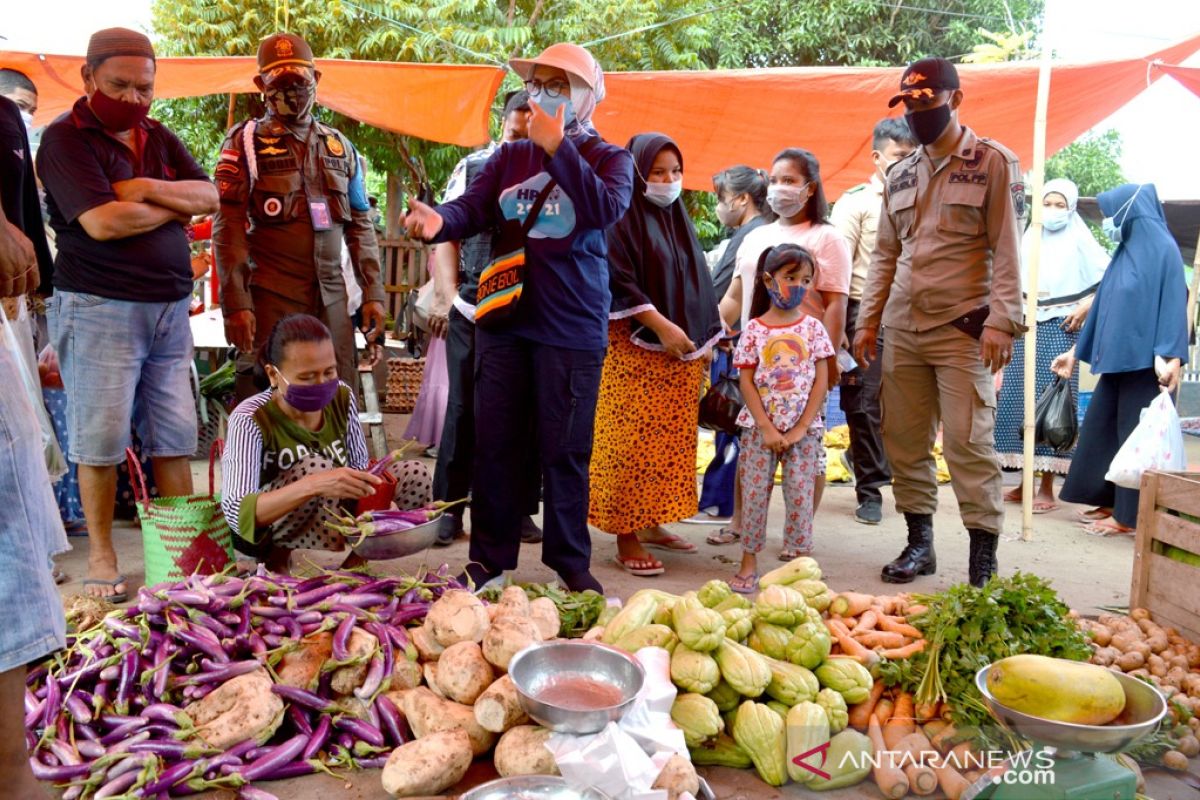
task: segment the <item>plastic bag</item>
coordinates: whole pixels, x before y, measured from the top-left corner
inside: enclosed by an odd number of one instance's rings
[[[1048,386],[1038,398],[1035,408],[1035,443],[1052,447],[1056,452],[1063,453],[1071,450],[1077,440],[1079,428],[1076,404],[1070,381],[1056,376],[1053,383]]]
[[[700,401],[699,418],[700,427],[733,435],[738,433],[737,419],[744,404],[739,381],[739,370],[732,369],[720,375],[715,383],[711,385]]]
[[[34,349],[29,314],[26,303],[22,298],[16,320],[10,321],[0,306],[0,337],[3,341],[3,346],[11,353],[20,373],[22,386],[39,423],[47,470],[52,480],[56,481],[67,473],[68,465],[55,435],[52,421],[44,405]]]
[[[1186,460],[1180,420],[1169,393],[1163,391],[1147,408],[1142,410],[1139,423],[1123,444],[1111,463],[1105,479],[1124,488],[1139,489],[1142,473],[1147,470],[1170,471],[1182,471],[1186,469]]]

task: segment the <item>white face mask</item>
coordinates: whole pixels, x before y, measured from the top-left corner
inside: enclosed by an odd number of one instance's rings
[[[1053,208],[1045,208],[1043,212],[1043,217],[1042,224],[1045,229],[1053,232],[1064,229],[1067,225],[1070,219],[1070,211],[1067,209]]]
[[[682,192],[682,180],[667,183],[647,182],[644,194],[648,200],[662,208],[668,207],[680,197]]]
[[[799,186],[779,184],[772,184],[768,190],[768,203],[773,211],[779,216],[785,218],[792,218],[798,216],[801,212],[807,199],[803,193],[808,184]]]
[[[34,131],[33,122],[33,115],[27,111],[23,110],[20,110],[20,115],[25,127],[27,135],[32,141]]]
[[[1140,192],[1141,186],[1140,184],[1135,192],[1111,217],[1107,217],[1102,220],[1101,226],[1103,231],[1108,238],[1115,243],[1120,244],[1123,239],[1123,233],[1122,229],[1124,221],[1127,217],[1127,212]]]

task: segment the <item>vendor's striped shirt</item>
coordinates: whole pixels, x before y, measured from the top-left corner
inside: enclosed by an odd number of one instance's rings
[[[343,382],[334,399],[325,410],[323,427],[317,431],[310,431],[296,424],[271,399],[275,390],[269,390],[244,400],[230,415],[225,449],[222,459],[222,509],[230,527],[247,541],[258,540],[255,520],[257,498],[262,489],[306,455],[320,454],[339,467],[366,469],[370,461],[363,430],[359,422],[354,392]]]

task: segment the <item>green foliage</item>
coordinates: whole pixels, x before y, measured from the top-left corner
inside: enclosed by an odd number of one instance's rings
[[[1122,146],[1121,135],[1117,130],[1111,129],[1098,134],[1087,134],[1061,150],[1045,162],[1045,179],[1066,178],[1074,182],[1079,188],[1080,196],[1092,197],[1127,182],[1120,165]]]

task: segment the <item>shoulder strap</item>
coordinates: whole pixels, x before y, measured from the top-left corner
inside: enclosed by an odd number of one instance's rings
[[[522,227],[522,234],[527,236],[532,228],[536,223],[537,219],[549,196],[557,184],[555,179],[551,178],[537,197]]]

